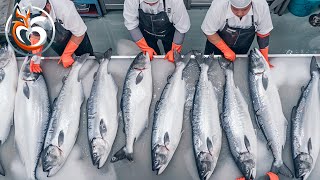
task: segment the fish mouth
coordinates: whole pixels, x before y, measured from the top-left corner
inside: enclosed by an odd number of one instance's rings
[[[105,163],[107,159],[108,155],[107,150],[108,152],[108,145],[106,141],[101,138],[93,138],[91,142],[91,147],[90,145],[91,151],[90,150],[92,158],[93,165],[98,167],[99,170]]]
[[[313,158],[307,153],[301,153],[294,159],[295,167],[295,174],[297,178],[301,178],[303,179],[308,177],[310,172],[311,172],[313,163]]]
[[[42,162],[43,170],[44,172],[48,172],[48,177],[52,176],[54,174],[59,170],[62,163],[60,162],[63,162],[63,151],[59,148],[58,147],[53,145],[49,145],[44,151],[42,158]]]
[[[214,167],[214,157],[208,152],[200,152],[199,154],[198,152],[196,163],[198,171],[199,176],[201,180],[205,180],[209,179],[212,173],[213,173]]]
[[[167,166],[169,162],[169,155],[170,151],[166,148],[166,146],[161,145],[157,144],[152,150],[152,169],[153,171],[157,171],[157,175],[159,175],[164,171]]]

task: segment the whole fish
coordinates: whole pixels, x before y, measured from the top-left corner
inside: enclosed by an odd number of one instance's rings
[[[234,80],[233,68],[234,64],[222,58],[219,62],[221,66],[224,71],[226,79],[225,84],[224,91],[223,108],[223,112],[221,116],[222,126],[226,134],[229,144],[229,148],[238,167],[240,169],[246,180],[255,179],[256,175],[257,144],[257,140],[255,130],[254,130],[247,104],[239,88],[235,85]]]
[[[21,68],[18,83],[18,87],[15,102],[14,120],[15,134],[15,140],[18,152],[23,163],[25,167],[27,175],[27,179],[36,179],[36,170],[43,148],[45,137],[49,122],[50,116],[50,104],[49,99],[48,92],[45,80],[42,74],[34,73],[30,73],[30,64],[31,58],[26,57],[26,58]]]
[[[44,151],[42,159],[43,171],[48,172],[48,177],[52,176],[58,172],[65,162],[73,147],[76,141],[79,129],[80,117],[80,112],[81,106],[84,100],[84,92],[82,82],[79,76],[79,72],[84,63],[88,57],[88,54],[84,54],[76,59],[67,77],[64,78],[64,83],[60,92],[58,96],[54,101],[53,106],[53,111],[50,120],[49,126],[45,140]]]
[[[94,166],[102,167],[106,161],[110,152],[116,136],[118,127],[117,108],[117,96],[118,88],[112,76],[108,71],[108,66],[112,53],[112,49],[110,49],[104,54],[104,58],[100,59],[100,64],[98,69],[95,74],[90,96],[87,103],[88,127],[88,135],[91,155]]]
[[[176,66],[173,74],[168,77],[167,83],[163,90],[160,98],[156,105],[154,114],[154,118],[152,132],[152,143],[151,147],[152,151],[152,170],[157,172],[158,175],[162,173],[165,169],[169,163],[178,145],[181,138],[184,112],[184,107],[187,95],[186,94],[186,84],[185,80],[182,75],[184,69],[188,63],[192,54],[190,53],[183,58],[176,52],[174,52],[175,66]]]
[[[18,76],[18,70],[16,58],[13,49],[9,46],[0,49],[0,93],[2,94],[0,102],[1,119],[0,134],[0,146],[2,146],[6,140],[9,134],[11,126],[13,122],[14,107],[15,101],[15,97],[17,88]],[[0,162],[0,174],[5,176],[5,172]]]
[[[121,114],[124,124],[124,132],[126,136],[126,142],[125,146],[116,153],[111,160],[111,162],[115,162],[126,158],[130,161],[133,161],[133,157],[134,145],[135,141],[139,138],[144,130],[148,127],[149,117],[149,110],[152,98],[153,89],[150,58],[149,55],[143,55],[143,53],[139,53],[134,60],[129,68],[125,79],[120,106],[121,108]]]
[[[296,178],[300,178],[304,180],[308,178],[314,167],[319,153],[320,147],[320,142],[317,141],[320,136],[320,111],[319,113],[320,103],[319,80],[320,76],[319,67],[314,56],[312,59],[310,65],[310,74],[311,78],[306,88],[302,88],[302,93],[298,103],[292,110],[292,146],[295,171]]]
[[[262,131],[267,140],[267,146],[271,149],[274,159],[272,166],[271,171],[277,174],[280,173],[288,177],[293,177],[292,173],[289,168],[285,165],[283,161],[282,156],[283,149],[285,145],[287,128],[288,123],[283,113],[282,108],[280,97],[278,91],[278,89],[273,81],[270,73],[270,69],[266,61],[258,49],[250,50],[249,61],[249,87],[254,110],[255,112],[255,118],[259,127]]]
[[[199,176],[201,180],[208,180],[212,174],[216,166],[220,152],[221,148],[222,138],[222,131],[220,125],[220,120],[218,108],[218,100],[213,88],[212,84],[208,77],[208,73],[209,67],[213,60],[213,56],[209,56],[208,58],[203,58],[201,53],[200,55],[196,55],[196,59],[200,67],[200,74],[199,79],[196,86],[192,111],[192,116],[191,120],[193,141],[193,145],[197,167]]]

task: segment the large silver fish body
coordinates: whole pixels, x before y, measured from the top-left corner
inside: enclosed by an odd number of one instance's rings
[[[284,164],[282,157],[283,148],[284,148],[286,140],[287,127],[288,123],[283,113],[282,108],[281,102],[278,90],[271,76],[269,66],[264,58],[258,49],[253,49],[255,50],[250,51],[249,60],[249,84],[251,97],[255,114],[255,118],[259,127],[262,131],[267,140],[268,146],[271,149],[274,159],[272,166],[271,171],[275,173],[280,173],[284,175],[289,177],[293,177],[291,172],[289,168]]]
[[[0,93],[2,94],[0,102],[1,117],[0,136],[0,147],[5,142],[9,134],[11,126],[13,122],[13,118],[15,102],[15,97],[17,89],[18,75],[18,71],[16,58],[13,50],[10,46],[6,47],[0,49]],[[5,173],[0,162],[0,174],[5,176]]]
[[[298,103],[292,110],[292,146],[295,171],[296,178],[300,178],[304,180],[308,178],[314,167],[319,153],[320,147],[320,141],[318,140],[320,136],[320,110],[319,112],[320,104],[319,79],[320,77],[319,67],[314,56],[312,58],[310,65],[310,74],[311,78],[306,88],[302,88],[302,93]]]
[[[167,83],[163,90],[160,98],[156,105],[154,114],[154,118],[152,132],[152,142],[151,146],[152,154],[152,170],[157,172],[158,175],[162,173],[165,169],[169,163],[180,141],[183,122],[184,108],[185,103],[186,99],[186,84],[185,80],[182,75],[183,71],[190,59],[191,53],[182,59],[180,55],[176,51],[174,55],[175,59],[175,63],[176,67],[172,75],[169,75]]]
[[[84,100],[84,94],[82,82],[79,76],[79,72],[82,66],[88,57],[89,54],[85,54],[79,57],[72,66],[68,76],[64,79],[64,83],[60,92],[58,96],[54,101],[53,106],[53,111],[50,120],[49,126],[45,140],[44,151],[42,159],[43,170],[48,173],[48,177],[49,177],[57,173],[64,164],[74,145],[76,141],[79,129],[80,119],[80,114],[81,106]]]
[[[131,65],[127,73],[124,84],[123,88],[122,97],[120,105],[122,114],[122,118],[124,123],[124,130],[126,137],[126,142],[125,146],[116,153],[111,160],[111,162],[115,162],[126,158],[130,161],[133,161],[134,145],[135,141],[140,137],[144,130],[148,127],[149,119],[149,110],[152,98],[153,88],[152,80],[151,65],[149,55],[143,55],[143,53],[139,53],[134,60]]]
[[[97,71],[94,76],[94,81],[92,87],[90,96],[87,103],[88,127],[88,134],[90,150],[94,167],[95,166],[102,167],[106,161],[108,157],[117,134],[118,125],[117,110],[117,96],[118,88],[112,76],[108,71],[108,66],[111,56],[113,50],[109,49],[104,56],[100,61],[100,65]]]
[[[42,74],[34,73],[30,73],[30,58],[26,58],[21,68],[18,83],[18,87],[15,102],[14,120],[15,134],[15,140],[18,152],[19,152],[20,158],[25,167],[27,175],[25,179],[36,179],[36,169],[42,152],[50,117],[50,104],[49,99],[48,92],[45,80]]]
[[[222,131],[220,125],[220,120],[218,106],[218,99],[216,95],[212,84],[208,77],[208,73],[209,67],[213,60],[212,56],[205,58],[200,54],[195,57],[200,67],[200,74],[195,93],[192,111],[191,123],[192,127],[193,145],[196,162],[199,176],[201,180],[208,180],[212,174],[216,166],[220,152],[221,148],[222,138]]]
[[[228,141],[230,150],[237,165],[239,169],[240,169],[246,180],[254,179],[256,177],[257,141],[255,130],[254,130],[247,104],[239,88],[235,85],[234,80],[233,67],[233,63],[227,62],[223,59],[219,61],[221,66],[224,70],[226,79],[224,90],[223,109],[223,113],[221,116],[222,126],[226,134]]]

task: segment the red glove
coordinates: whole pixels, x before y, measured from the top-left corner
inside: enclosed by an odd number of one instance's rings
[[[263,49],[260,49],[261,54],[263,55],[268,64],[270,68],[275,67],[269,62],[268,55],[268,47],[267,47]]]
[[[231,61],[234,61],[236,58],[236,54],[229,48],[225,42],[221,39],[220,41],[215,44],[214,45],[219,49],[220,49],[223,54],[225,58]]]
[[[68,68],[70,66],[74,63],[74,59],[72,57],[73,53],[75,52],[79,45],[70,40],[67,45],[63,53],[60,58],[59,62],[58,63],[59,65],[62,61],[62,63],[64,67],[64,68]]]
[[[30,67],[30,72],[37,73],[41,73],[42,71],[40,64],[41,62],[41,54],[37,54],[41,52],[42,52],[43,46],[41,46],[41,47],[35,50],[32,50],[32,53],[35,55],[31,58]],[[38,37],[31,35],[30,39],[31,45],[33,45],[39,42],[39,41]]]
[[[279,177],[275,174],[271,172],[268,172],[267,175],[269,176],[269,180],[279,180]]]
[[[172,43],[172,49],[168,52],[164,58],[165,59],[166,59],[171,62],[174,62],[174,50],[175,50],[180,53],[181,53],[182,45],[178,45],[174,43]]]
[[[145,39],[146,38],[143,38],[136,42],[137,45],[145,55],[147,51],[148,53],[151,61],[152,59],[153,61],[153,55],[157,55],[157,54],[153,48],[149,47]]]

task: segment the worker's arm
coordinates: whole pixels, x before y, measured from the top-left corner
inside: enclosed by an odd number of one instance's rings
[[[171,62],[174,62],[174,51],[176,51],[180,53],[181,53],[182,48],[182,44],[184,40],[185,34],[186,33],[181,33],[176,29],[174,34],[171,50],[167,52],[167,53],[164,59],[166,59]]]
[[[234,61],[236,59],[236,55],[235,54],[228,46],[224,41],[218,34],[219,33],[215,33],[211,35],[206,35],[208,40],[213,44],[219,49],[220,49],[223,54],[225,58],[231,61]]]
[[[79,36],[72,35],[68,43],[65,48],[63,53],[60,58],[60,62],[59,60],[58,64],[62,62],[63,65],[66,69],[74,63],[74,58],[73,60],[72,56],[79,46],[83,40],[85,35],[84,33],[83,35]]]
[[[273,66],[269,61],[268,57],[269,47],[269,41],[270,33],[265,34],[261,34],[257,33],[257,40],[261,54],[263,55],[265,59],[268,63],[270,67],[274,67]]]

